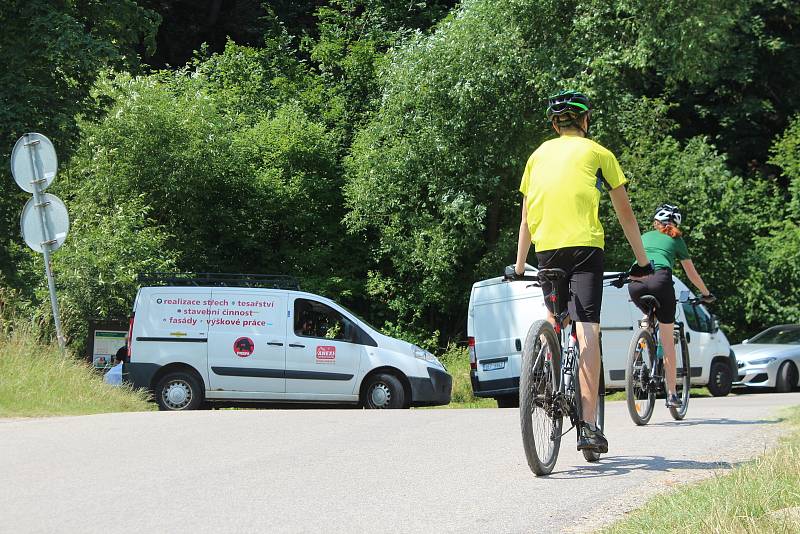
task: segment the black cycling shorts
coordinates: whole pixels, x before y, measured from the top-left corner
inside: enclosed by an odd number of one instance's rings
[[[564,303],[569,296],[571,289],[572,297],[567,304],[570,315],[574,321],[599,324],[603,291],[604,253],[603,249],[594,247],[567,247],[536,253],[540,269],[549,269],[556,268],[563,269],[567,274],[566,279],[559,283],[558,291],[559,299],[555,306],[548,296],[553,292],[553,283],[543,283],[542,288],[547,308],[554,314],[564,309]]]
[[[641,280],[631,280],[628,287],[632,301],[645,313],[647,312],[646,308],[640,304],[639,299],[645,295],[650,295],[656,298],[659,302],[659,306],[655,314],[658,321],[663,324],[675,323],[676,301],[672,276],[672,271],[669,269],[660,269],[652,275]]]

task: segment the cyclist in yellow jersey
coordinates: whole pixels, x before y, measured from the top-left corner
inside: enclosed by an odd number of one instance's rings
[[[545,142],[531,155],[525,168],[520,187],[523,197],[515,275],[522,275],[531,243],[535,247],[539,268],[559,268],[566,271],[567,277],[558,293],[567,296],[571,288],[572,297],[568,305],[571,318],[576,322],[580,354],[579,374],[583,423],[579,431],[578,450],[586,449],[604,453],[608,450],[607,440],[595,423],[600,364],[599,329],[604,263],[604,232],[598,216],[600,194],[607,189],[625,235],[632,248],[637,261],[630,273],[633,278],[640,278],[654,272],[643,247],[640,231],[624,186],[627,181],[614,155],[607,149],[587,138],[592,106],[587,96],[575,91],[564,91],[548,100],[547,117],[559,137]],[[552,303],[545,299],[551,322],[555,323]],[[545,296],[553,291],[547,283],[542,288]]]

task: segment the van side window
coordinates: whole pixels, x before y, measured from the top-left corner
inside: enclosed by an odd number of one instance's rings
[[[713,321],[711,317],[702,306],[694,306],[688,303],[684,303],[682,304],[687,323],[690,329],[699,332],[704,332],[709,333],[713,332]]]
[[[296,299],[294,307],[294,331],[297,336],[354,342],[357,335],[357,327],[347,318],[332,308],[322,303],[306,299]]]

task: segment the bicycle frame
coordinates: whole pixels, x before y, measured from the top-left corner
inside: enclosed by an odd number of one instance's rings
[[[654,361],[649,362],[652,371],[649,377],[648,384],[648,388],[655,393],[661,392],[666,386],[666,379],[663,358],[658,358],[654,353],[652,356]],[[687,342],[685,332],[685,324],[681,321],[674,321],[674,343],[677,348],[679,341],[683,351],[688,351]],[[647,315],[648,329],[654,340],[658,343],[660,331],[658,319],[655,317],[655,308],[650,308]],[[681,378],[681,374],[677,372],[679,356],[676,351],[675,357],[676,379]],[[688,301],[691,305],[695,306],[700,304],[700,299],[692,299]],[[683,369],[683,373],[690,373],[689,369]]]

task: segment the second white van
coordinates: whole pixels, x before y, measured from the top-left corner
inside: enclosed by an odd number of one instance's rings
[[[356,404],[368,408],[396,408],[448,404],[451,396],[452,377],[433,354],[414,345],[382,334],[347,309],[327,298],[299,290],[296,281],[288,277],[204,275],[146,278],[152,284],[139,289],[134,305],[129,334],[129,361],[124,364],[124,372],[133,386],[150,389],[161,410],[191,410],[216,402],[304,402]]]
[[[501,277],[476,282],[472,287],[469,304],[467,326],[470,355],[472,388],[475,396],[495,398],[501,407],[517,406],[522,346],[528,330],[535,320],[547,318],[547,313],[541,289],[525,281],[508,282]],[[736,369],[736,361],[728,341],[715,319],[704,306],[685,304],[677,306],[676,321],[684,322],[690,355],[692,384],[707,386],[714,396],[723,396],[729,394]],[[623,389],[625,385],[625,369],[630,341],[643,314],[630,300],[627,288],[604,287],[601,314],[601,326],[604,378],[607,389]],[[680,279],[673,277],[676,295],[689,290]],[[528,266],[525,274],[535,276],[536,269]]]

